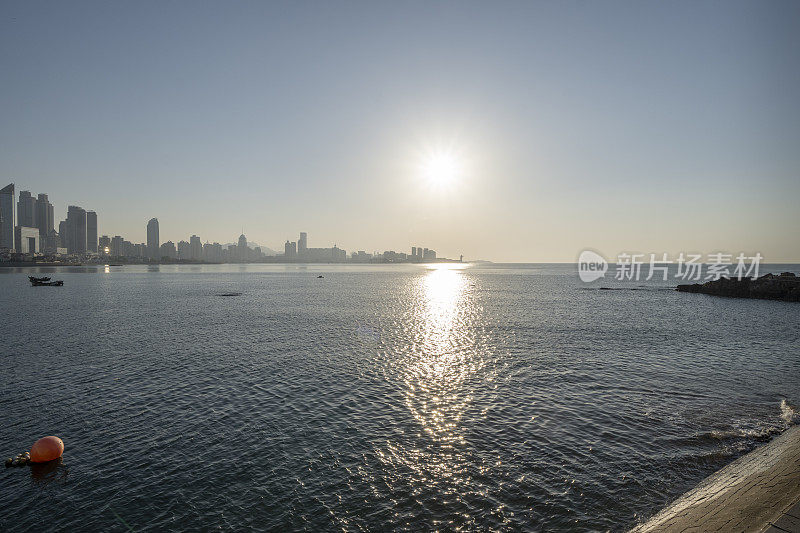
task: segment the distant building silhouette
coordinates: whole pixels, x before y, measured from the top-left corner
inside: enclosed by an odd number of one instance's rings
[[[287,240],[285,244],[284,257],[287,259],[297,259],[297,242],[291,242]]]
[[[222,245],[216,242],[212,244],[206,243],[203,247],[204,260],[210,262],[222,262],[223,256],[223,252]]]
[[[36,205],[35,200],[29,191],[20,191],[17,206],[17,225],[24,227],[36,227],[36,216],[35,209]]]
[[[351,253],[351,259],[356,262],[370,262],[374,256],[362,250]]]
[[[14,241],[15,215],[14,197],[15,195],[14,188],[14,184],[12,183],[0,190],[0,249],[15,250]]]
[[[157,218],[151,218],[147,225],[147,243],[148,257],[153,260],[159,260],[161,256],[161,252],[159,244],[159,223]],[[172,246],[174,250],[174,243]]]
[[[95,211],[86,211],[86,233],[87,251],[91,253],[98,253],[98,238],[97,215]]]
[[[191,246],[189,242],[182,240],[177,243],[177,258],[181,260],[187,260],[191,258]]]
[[[165,257],[169,259],[177,259],[177,252],[174,243],[171,241],[167,241],[159,247],[159,255],[158,259]],[[151,220],[156,220],[156,226],[157,224],[156,218]]]
[[[67,239],[66,246],[68,254],[83,254],[87,252],[87,215],[85,210],[79,206],[68,206],[68,210],[66,222],[66,227]]]
[[[111,239],[111,255],[115,257],[120,257],[124,255],[124,240],[121,236],[117,235]]]
[[[297,242],[297,253],[301,258],[305,256],[308,248],[307,243],[307,232],[301,232],[299,239]]]
[[[190,258],[193,260],[198,261],[202,260],[203,256],[203,248],[202,243],[200,239],[197,235],[192,235],[190,238]]]
[[[54,229],[54,210],[53,205],[49,202],[48,195],[42,193],[37,196],[35,211],[36,219],[36,226],[40,233],[40,245],[43,252],[55,252],[57,247],[56,236]]]
[[[17,253],[32,254],[40,252],[40,244],[38,228],[33,227],[17,226],[15,230],[16,249]]]
[[[58,236],[59,236],[58,241],[58,247],[65,249],[67,248],[67,242],[69,241],[68,236],[69,233],[68,228],[68,222],[65,220],[59,223]]]
[[[241,234],[238,240],[238,243],[236,251],[236,258],[240,261],[247,261],[249,254],[249,249],[245,235]]]

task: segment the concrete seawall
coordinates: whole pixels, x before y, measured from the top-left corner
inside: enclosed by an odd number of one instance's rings
[[[758,532],[800,532],[800,426],[794,426],[766,445],[756,449],[710,476],[649,520],[633,529],[630,533],[659,532],[709,532],[713,531]]]

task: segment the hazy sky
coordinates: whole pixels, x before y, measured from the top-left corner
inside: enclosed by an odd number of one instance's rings
[[[573,261],[586,246],[613,256],[620,251],[665,252],[760,251],[770,261],[800,261],[800,31],[800,2],[296,2],[8,2],[0,5],[0,186],[15,181],[18,190],[49,193],[60,221],[69,203],[98,211],[99,232],[144,242],[147,219],[159,217],[162,240],[182,240],[196,232],[204,241],[233,242],[243,228],[249,239],[274,248],[307,230],[311,247],[337,244],[347,250],[405,250],[418,243],[444,255],[501,261]],[[449,152],[458,164],[457,178],[446,188],[431,188],[422,169],[431,153]]]

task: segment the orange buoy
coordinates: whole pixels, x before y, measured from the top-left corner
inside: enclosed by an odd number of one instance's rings
[[[43,463],[57,459],[62,456],[64,449],[63,441],[59,437],[53,436],[46,436],[36,441],[33,445],[30,451],[30,461],[34,463]]]

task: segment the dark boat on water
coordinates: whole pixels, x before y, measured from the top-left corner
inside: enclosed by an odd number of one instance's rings
[[[60,280],[56,281],[50,281],[50,278],[41,278],[29,277],[32,286],[63,286],[63,281]]]

